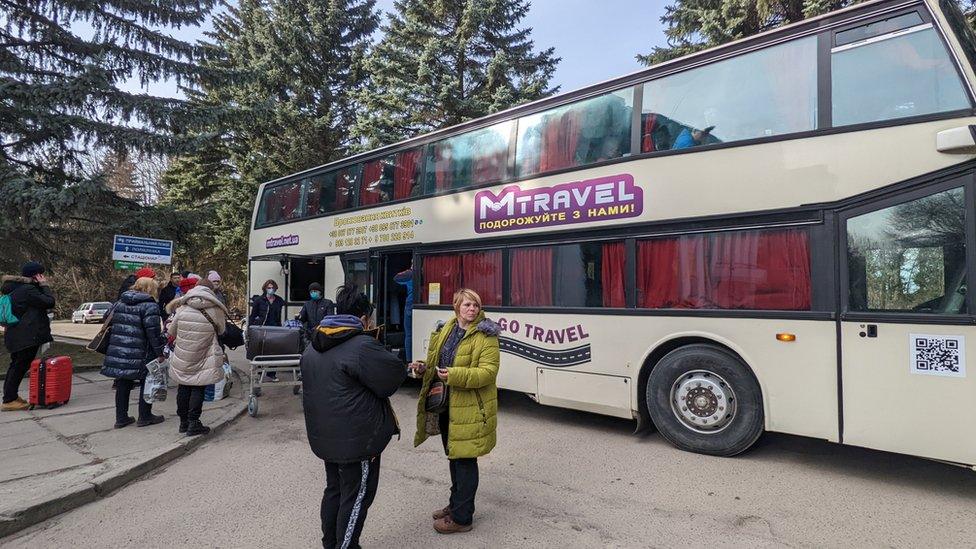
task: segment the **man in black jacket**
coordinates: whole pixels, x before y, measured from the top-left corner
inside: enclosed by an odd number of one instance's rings
[[[324,317],[335,314],[335,303],[331,300],[323,297],[322,288],[321,284],[314,282],[309,285],[309,293],[310,299],[304,303],[299,315],[299,320],[310,338]]]
[[[313,452],[325,462],[327,484],[324,492],[321,509],[323,548],[360,548],[358,541],[368,512],[378,487],[380,456],[394,434],[399,434],[399,427],[389,399],[406,378],[406,369],[401,361],[376,340],[376,333],[367,329],[373,307],[355,285],[341,287],[336,298],[337,315],[325,317],[312,337],[312,343],[301,359],[304,409],[308,439]]]
[[[50,322],[47,311],[55,306],[55,297],[44,276],[45,269],[40,263],[28,262],[22,267],[21,276],[4,276],[0,292],[10,297],[11,313],[20,320],[15,324],[6,327],[4,341],[6,347],[11,356],[11,364],[4,381],[4,392],[0,411],[26,410],[29,404],[18,396],[18,389],[32,362],[41,346],[52,341]]]

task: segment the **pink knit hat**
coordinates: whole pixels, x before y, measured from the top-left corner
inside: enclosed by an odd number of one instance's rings
[[[218,272],[214,270],[210,270],[207,276],[207,279],[212,282],[216,282],[221,280],[221,278]]]

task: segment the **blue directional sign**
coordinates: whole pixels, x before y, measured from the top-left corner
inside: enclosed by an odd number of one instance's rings
[[[119,261],[136,262],[162,264],[168,265],[172,263],[173,241],[120,235],[114,236],[112,260]]]

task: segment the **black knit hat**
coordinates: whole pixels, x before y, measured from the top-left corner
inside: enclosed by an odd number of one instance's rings
[[[44,266],[38,262],[31,261],[24,264],[22,268],[21,275],[24,277],[30,278],[45,272]]]
[[[317,282],[314,282],[310,284],[308,288],[309,292],[313,291],[317,291],[321,292],[323,289],[321,284]]]

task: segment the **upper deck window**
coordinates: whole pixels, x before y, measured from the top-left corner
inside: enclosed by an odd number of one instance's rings
[[[428,189],[439,191],[463,188],[505,179],[508,175],[508,157],[513,121],[506,121],[483,129],[477,130],[439,141],[429,147],[428,170]]]
[[[266,188],[262,197],[257,218],[257,226],[296,219],[302,214],[301,203],[303,183],[300,179]]]
[[[568,168],[629,155],[634,88],[622,90],[524,117],[518,120],[518,132],[516,150],[516,174],[522,176]]]
[[[832,84],[832,118],[834,126],[874,122],[970,108],[970,104],[957,71],[935,29],[929,23],[881,35],[833,48],[831,56]]]
[[[772,47],[644,83],[641,128],[641,152],[681,149],[716,143],[729,142],[812,130],[816,128],[817,84],[816,37],[809,37]]]

